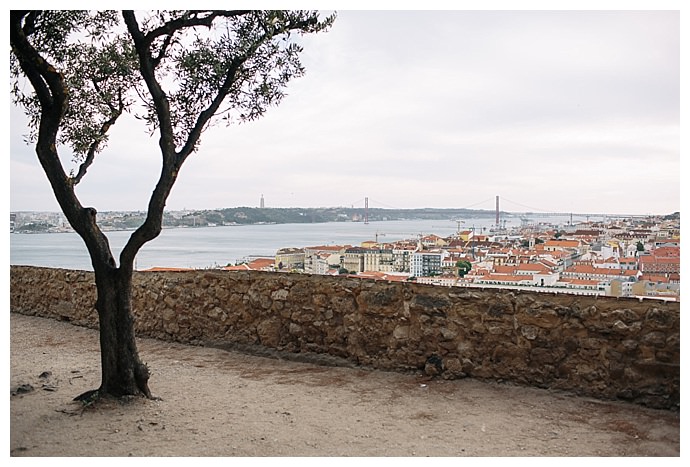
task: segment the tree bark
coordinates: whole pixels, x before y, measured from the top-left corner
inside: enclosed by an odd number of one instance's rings
[[[96,269],[95,273],[97,292],[96,307],[99,317],[102,378],[101,385],[97,392],[118,397],[141,394],[149,398],[152,397],[148,387],[149,371],[147,367],[140,359],[136,344],[134,328],[134,318],[132,312],[132,272],[121,268],[114,269],[105,267]]]

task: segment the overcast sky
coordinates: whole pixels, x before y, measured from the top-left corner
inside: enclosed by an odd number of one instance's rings
[[[258,206],[262,193],[267,207],[363,206],[367,196],[371,207],[398,208],[430,207],[492,209],[498,194],[502,209],[588,213],[663,214],[680,210],[680,11],[340,11],[331,31],[304,39],[303,61],[307,75],[288,84],[287,97],[260,120],[237,126],[217,126],[203,135],[200,151],[188,158],[167,204],[168,210]],[[108,149],[100,155],[77,190],[83,204],[100,210],[145,210],[161,164],[156,142],[135,121],[124,121],[115,126]],[[59,210],[32,148],[23,144],[24,118],[10,104],[10,210]]]

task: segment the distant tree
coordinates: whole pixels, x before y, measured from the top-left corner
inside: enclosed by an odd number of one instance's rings
[[[644,244],[640,241],[638,241],[636,247],[638,252],[646,251],[645,250]]]
[[[30,232],[34,233],[41,232],[45,232],[49,230],[54,227],[53,225],[45,222],[32,222],[23,225],[16,229],[19,232]]]
[[[470,261],[464,260],[459,260],[456,262],[456,266],[458,270],[458,276],[463,277],[472,269],[472,265]]]
[[[11,93],[14,103],[22,107],[29,118],[29,137],[58,202],[69,223],[85,242],[94,270],[97,293],[96,307],[99,319],[102,381],[99,388],[76,397],[80,400],[96,400],[99,396],[152,395],[148,386],[149,370],[139,357],[135,341],[132,308],[132,279],[134,259],[143,245],[160,235],[165,204],[186,158],[198,149],[202,132],[219,119],[228,123],[254,120],[262,116],[269,106],[278,104],[289,81],[304,74],[299,55],[303,49],[294,41],[300,34],[321,32],[331,27],[336,15],[321,20],[314,11],[175,11],[135,12],[58,10],[54,11],[10,10],[10,63]],[[145,220],[133,232],[121,252],[118,265],[96,218],[96,209],[83,206],[74,191],[107,143],[109,130],[125,112],[136,113],[157,136],[163,166],[149,201]],[[69,152],[75,167],[67,173],[60,153]]]
[[[223,216],[216,212],[212,211],[208,211],[207,213],[206,211],[204,216],[207,222],[218,224],[223,224],[224,220]]]

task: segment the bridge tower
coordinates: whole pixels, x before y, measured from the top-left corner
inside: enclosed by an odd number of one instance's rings
[[[496,199],[495,218],[495,225],[497,229],[499,228],[500,224],[500,220],[499,201],[499,195],[496,195]]]
[[[367,224],[368,224],[368,197],[365,197],[365,208],[364,223]]]

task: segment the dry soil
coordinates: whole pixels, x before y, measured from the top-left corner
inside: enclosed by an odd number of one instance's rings
[[[10,319],[10,456],[242,456],[246,457],[283,456],[492,456],[680,456],[680,413],[672,411],[656,410],[622,402],[603,401],[547,390],[471,380],[430,380],[419,375],[375,371],[359,368],[332,367],[258,356],[212,348],[189,346],[143,338],[137,341],[141,357],[152,369],[151,390],[160,400],[137,398],[127,401],[104,400],[90,407],[72,401],[73,397],[100,385],[99,345],[97,331],[49,319],[11,314]]]

